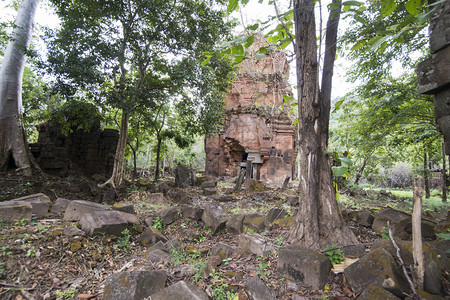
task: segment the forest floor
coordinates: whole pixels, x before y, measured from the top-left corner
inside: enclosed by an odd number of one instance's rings
[[[43,218],[17,221],[13,224],[0,223],[0,299],[91,299],[102,299],[103,282],[109,275],[119,271],[127,271],[134,264],[145,263],[143,256],[147,249],[139,241],[140,228],[134,227],[122,237],[108,236],[80,237],[70,237],[63,234],[64,227],[74,223],[62,220],[62,216],[50,213]],[[223,299],[239,293],[248,278],[257,275],[273,290],[277,292],[279,299],[290,299],[294,294],[320,299],[355,299],[342,274],[329,273],[328,290],[292,289],[291,283],[278,276],[276,270],[277,254],[261,257],[236,252],[230,259],[226,259],[209,277],[204,277],[200,271],[188,274],[180,273],[180,265],[189,264],[199,271],[205,266],[209,251],[212,246],[220,242],[236,246],[238,242],[237,236],[230,235],[225,231],[215,235],[200,222],[195,222],[188,219],[181,219],[161,230],[167,237],[176,238],[182,247],[171,252],[172,262],[168,264],[153,265],[154,269],[165,269],[169,284],[182,280],[189,281],[201,287],[212,297]],[[26,179],[9,174],[0,175],[0,201],[8,200],[34,193],[44,193],[53,200],[59,197],[70,199],[98,201],[101,191],[96,188],[96,181],[83,177],[60,178],[48,176]],[[277,189],[263,188],[270,196],[263,201],[253,201],[251,193],[234,194],[235,201],[223,205],[228,213],[265,212],[274,207],[283,208],[292,213],[287,197],[296,193],[293,189],[282,192]],[[173,204],[169,201],[162,203],[147,202],[142,195],[148,190],[152,189],[151,185],[133,185],[129,184],[119,191],[119,200],[133,203],[138,214],[141,219],[154,215],[155,211]],[[347,205],[357,208],[366,208],[375,211],[386,205],[407,206],[409,201],[393,198],[389,194],[378,197],[359,194],[345,197]],[[370,243],[382,238],[379,234],[349,219],[348,224],[362,243]],[[274,228],[261,233],[275,244],[283,245],[289,228]],[[193,187],[188,189],[188,193],[198,206],[207,200],[201,193],[201,188]],[[219,193],[234,184],[230,181],[218,183]],[[449,206],[442,206],[435,212],[443,218]],[[241,292],[239,299],[245,299]]]

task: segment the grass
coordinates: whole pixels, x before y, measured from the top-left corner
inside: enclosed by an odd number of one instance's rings
[[[450,207],[449,201],[446,203],[442,202],[441,191],[433,188],[430,192],[430,198],[426,199],[423,195],[422,201],[423,209],[426,210],[440,211],[441,210]],[[407,202],[411,203],[411,208],[412,210],[413,196],[413,189],[405,189],[383,188],[372,185],[364,184],[358,187],[366,190],[379,191],[383,190],[393,195],[397,198],[403,198]],[[342,203],[346,205],[357,209],[361,209],[361,203],[358,203],[357,199],[345,195],[341,195],[338,202]],[[369,195],[360,200],[367,201],[374,201],[377,197],[374,199],[373,195]],[[448,196],[450,202],[450,193]]]

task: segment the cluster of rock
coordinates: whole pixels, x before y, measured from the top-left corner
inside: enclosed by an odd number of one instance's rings
[[[277,270],[280,277],[287,279],[286,288],[295,291],[301,288],[307,288],[315,290],[323,289],[328,280],[328,276],[332,267],[327,256],[295,245],[277,246],[269,237],[259,234],[275,226],[287,228],[292,225],[293,219],[284,209],[273,208],[265,214],[258,213],[228,214],[222,207],[223,202],[236,201],[231,195],[210,197],[202,206],[182,204],[165,208],[155,212],[153,217],[147,217],[142,222],[136,214],[133,205],[128,203],[119,203],[112,206],[77,200],[56,199],[53,203],[45,194],[36,194],[0,203],[0,218],[6,222],[43,216],[49,211],[64,214],[64,219],[78,222],[80,229],[72,225],[64,229],[64,234],[73,236],[82,235],[110,234],[119,236],[131,223],[142,232],[138,240],[149,249],[143,256],[145,260],[152,263],[144,266],[137,264],[132,271],[120,271],[109,276],[104,284],[104,299],[174,299],[175,294],[177,299],[208,299],[207,291],[188,282],[180,281],[167,287],[167,276],[164,271],[149,270],[149,266],[164,266],[172,262],[171,250],[180,246],[177,241],[169,238],[160,231],[154,228],[155,220],[167,226],[183,218],[202,223],[210,228],[212,233],[216,234],[223,230],[239,236],[237,246],[218,243],[209,249],[207,266],[202,274],[207,278],[210,272],[236,253],[252,254],[265,257],[278,250]],[[396,251],[389,240],[383,240],[379,243],[351,245],[341,247],[345,255],[360,258],[343,271],[349,285],[355,294],[361,293],[358,299],[394,299],[403,298],[405,293],[411,293],[408,283],[398,264]],[[441,240],[436,249],[428,245],[424,245],[425,267],[424,291],[420,291],[422,296],[431,299],[438,299],[442,289],[441,276],[443,270],[448,270],[449,263],[445,251],[448,247],[448,241]],[[369,211],[349,212],[341,208],[343,215],[352,218],[365,226],[371,227],[381,233],[388,219],[395,235],[406,237],[410,216],[390,208],[384,209],[373,217]],[[276,299],[276,292],[264,284],[257,275],[245,281],[245,293],[255,299]],[[399,241],[400,253],[407,266],[413,265],[411,241]],[[193,266],[180,264],[175,271],[181,279],[191,276],[195,273]],[[436,238],[430,224],[424,221],[424,228],[430,227],[424,236],[428,238]],[[271,196],[267,193],[257,193],[252,196],[256,200]],[[161,192],[149,195],[153,200],[165,198]],[[244,227],[252,230],[256,233],[244,233]],[[291,197],[290,202],[294,203],[299,200],[295,197]]]

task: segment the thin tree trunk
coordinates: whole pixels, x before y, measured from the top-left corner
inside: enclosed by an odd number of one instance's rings
[[[156,164],[155,175],[154,182],[157,182],[159,178],[160,166],[160,154],[162,139],[159,135],[157,138],[157,147],[156,160]]]
[[[34,25],[34,20],[39,0],[23,0],[19,7],[12,38],[8,43],[0,70],[0,171],[13,167],[18,171],[21,171],[23,175],[28,176],[32,175],[32,166],[39,170],[39,166],[35,163],[27,143],[22,120],[23,111],[22,104],[22,79],[26,58],[26,54],[31,38]]]
[[[367,162],[370,157],[370,155],[366,155],[364,158],[362,166],[359,168],[355,178],[354,184],[357,185],[359,182],[360,178],[361,178],[366,165],[367,165]]]
[[[429,170],[427,169],[428,163],[428,161],[426,149],[424,144],[424,177],[425,195],[426,199],[429,199],[430,197],[430,189],[429,174]]]
[[[109,184],[115,189],[117,187],[121,184],[123,179],[124,163],[124,157],[127,137],[128,129],[128,121],[129,117],[128,113],[124,112],[123,111],[121,121],[121,125],[119,139],[115,154],[113,171],[111,177],[103,184],[99,185],[100,188],[102,188]]]
[[[335,11],[331,11],[327,25],[325,49],[324,69],[322,79],[322,91],[319,91],[318,82],[318,71],[315,29],[314,0],[294,0],[294,19],[296,31],[296,42],[295,49],[297,61],[297,75],[299,121],[300,183],[301,202],[299,210],[288,237],[289,242],[317,250],[334,242],[339,245],[357,243],[357,239],[340,217],[336,199],[336,193],[333,185],[330,158],[325,152],[327,150],[331,99],[331,91],[334,61],[335,61],[337,33],[341,3],[339,0],[333,0],[339,6]]]

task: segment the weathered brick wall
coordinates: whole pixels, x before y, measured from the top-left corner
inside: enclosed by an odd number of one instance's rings
[[[90,132],[75,131],[67,136],[62,133],[59,125],[47,122],[38,126],[39,135],[38,142],[29,145],[33,154],[40,166],[46,172],[52,174],[64,176],[72,172],[70,171],[81,172],[88,176],[95,174],[111,174],[114,162],[114,157],[119,135],[117,130],[111,129],[99,130],[101,129],[94,129]]]
[[[430,43],[431,57],[420,63],[417,70],[418,80],[418,92],[424,94],[430,94],[434,95],[435,119],[439,129],[443,133],[446,146],[446,154],[450,154],[450,0],[448,0],[436,6],[435,11],[430,19],[429,33]]]
[[[284,51],[275,51],[267,54],[265,58],[260,59],[251,57],[243,62],[229,93],[225,98],[226,108],[226,118],[216,136],[210,137],[205,141],[206,162],[205,173],[217,176],[237,176],[243,162],[249,158],[253,158],[252,168],[253,172],[252,177],[276,185],[281,185],[286,176],[295,177],[295,162],[297,154],[297,137],[296,128],[292,126],[293,119],[281,108],[283,97],[292,95],[289,83],[289,66]],[[260,44],[258,42],[254,49],[259,49]]]

